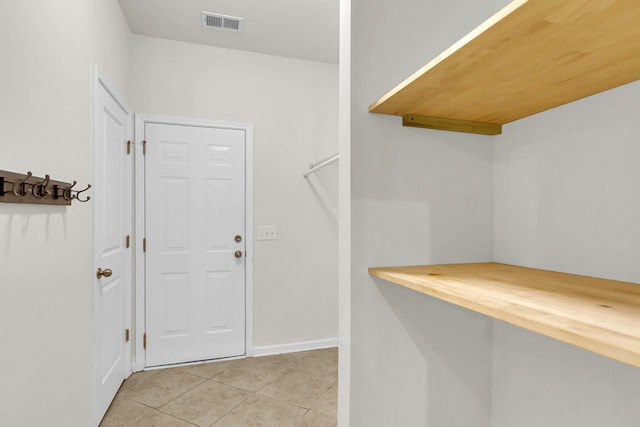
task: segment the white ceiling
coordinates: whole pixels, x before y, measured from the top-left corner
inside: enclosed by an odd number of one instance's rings
[[[330,63],[338,63],[339,11],[339,0],[118,0],[132,32],[136,34],[228,48]],[[239,33],[226,30],[206,28],[201,25],[201,11],[211,12],[244,18],[244,30]]]

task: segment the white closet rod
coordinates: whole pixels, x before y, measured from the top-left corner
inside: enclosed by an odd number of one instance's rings
[[[326,166],[335,162],[339,160],[339,152],[335,152],[335,153],[331,155],[316,162],[310,164],[310,169],[304,173],[305,179],[309,175]]]

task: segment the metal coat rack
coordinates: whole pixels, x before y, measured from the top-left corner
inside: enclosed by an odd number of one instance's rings
[[[90,189],[92,185],[88,185],[83,189],[74,189],[77,183],[75,180],[71,183],[49,179],[51,177],[47,174],[44,178],[33,176],[30,171],[25,174],[0,170],[0,202],[9,203],[37,204],[54,205],[71,205],[73,199],[83,203],[90,200],[90,196],[81,195]]]

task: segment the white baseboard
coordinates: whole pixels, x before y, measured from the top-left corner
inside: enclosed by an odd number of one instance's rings
[[[255,357],[272,355],[311,350],[315,350],[329,348],[338,346],[338,339],[334,338],[321,340],[300,342],[268,346],[253,347],[253,356]]]

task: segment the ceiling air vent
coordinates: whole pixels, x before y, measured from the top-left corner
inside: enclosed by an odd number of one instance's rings
[[[243,23],[243,18],[236,17],[219,14],[212,13],[202,11],[202,18],[203,26],[207,27],[212,28],[224,29],[232,31],[242,31]]]

